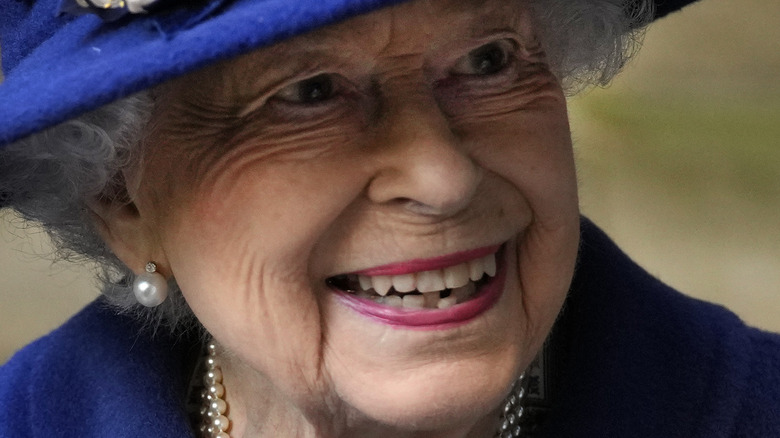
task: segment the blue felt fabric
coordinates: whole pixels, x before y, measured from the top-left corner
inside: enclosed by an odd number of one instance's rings
[[[107,22],[94,15],[77,16],[58,14],[74,0],[0,0],[0,43],[5,81],[0,87],[0,146],[4,145],[108,103],[203,66],[348,17],[404,1],[398,0],[170,0],[165,3],[183,6],[160,10],[144,15],[127,15],[117,21]],[[694,0],[657,0],[659,17],[680,8]]]
[[[560,384],[562,389],[541,436],[548,438],[768,438],[780,436],[780,336],[748,328],[734,315],[721,307],[690,299],[666,287],[633,264],[601,231],[585,220],[580,265],[560,323],[567,326],[562,342],[567,358]],[[139,334],[136,325],[125,317],[115,315],[98,300],[58,330],[21,351],[0,369],[0,437],[80,437],[192,437],[181,408],[189,359],[198,347],[186,339],[161,336],[154,340]]]
[[[0,0],[0,37],[6,81],[0,87],[0,146],[115,100],[216,61],[235,56],[286,37],[403,0],[238,0],[229,2],[201,21],[192,20],[201,14],[203,7],[180,8],[147,15],[137,15],[113,22],[105,22],[95,15],[70,16],[58,14],[61,0],[42,0],[34,1]],[[181,0],[180,4],[199,4]],[[219,0],[211,0],[206,3],[223,2]]]
[[[567,336],[569,369],[566,373],[565,394],[547,432],[549,437],[622,437],[705,438],[746,437],[761,438],[780,437],[780,335],[763,332],[746,326],[732,313],[723,307],[691,299],[657,281],[628,258],[591,223],[584,222],[580,263],[564,313],[570,329]]]
[[[185,358],[193,344],[163,336],[155,341],[148,336],[140,335],[134,321],[114,314],[102,301],[96,301],[53,333],[26,347],[0,369],[0,438],[23,437],[54,438],[60,437],[87,438],[158,437],[173,438],[190,437],[189,426],[180,400],[184,400],[188,362]]]

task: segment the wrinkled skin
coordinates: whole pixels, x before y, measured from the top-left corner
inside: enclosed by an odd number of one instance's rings
[[[105,238],[122,260],[139,273],[148,259],[156,261],[163,275],[175,277],[194,313],[219,343],[234,436],[409,437],[489,437],[495,431],[498,406],[518,375],[534,358],[558,314],[573,274],[579,234],[576,183],[564,95],[549,67],[527,10],[521,2],[444,0],[418,0],[346,21],[186,76],[156,89],[158,103],[138,167],[126,171],[131,205],[96,207]],[[498,304],[468,323],[446,329],[421,331],[394,327],[369,319],[342,304],[326,283],[327,277],[394,262],[431,257],[506,242],[507,282]]]

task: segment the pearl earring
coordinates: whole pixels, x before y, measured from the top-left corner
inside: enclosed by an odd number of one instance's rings
[[[168,286],[165,277],[156,271],[158,266],[153,262],[148,262],[145,268],[146,273],[141,274],[136,277],[133,286],[133,290],[136,300],[145,307],[155,307],[160,305],[166,300],[168,293]]]

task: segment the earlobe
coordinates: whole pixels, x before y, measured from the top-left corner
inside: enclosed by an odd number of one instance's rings
[[[147,262],[154,260],[161,266],[167,266],[167,262],[164,258],[153,229],[148,226],[148,221],[142,216],[134,203],[102,200],[95,200],[87,204],[93,223],[97,232],[114,254],[129,268],[137,274],[143,273]]]

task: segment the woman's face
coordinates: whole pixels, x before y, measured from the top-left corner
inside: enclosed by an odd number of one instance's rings
[[[259,393],[267,404],[282,403],[310,419],[328,418],[327,428],[383,426],[402,429],[466,428],[498,406],[519,372],[529,364],[541,346],[560,309],[572,276],[578,242],[578,213],[575,174],[564,98],[559,83],[550,71],[527,10],[517,1],[418,0],[363,16],[276,45],[174,81],[157,90],[158,103],[139,171],[130,177],[138,186],[131,194],[153,251],[143,255],[158,262],[164,273],[175,277],[195,315],[223,347],[228,397],[246,404]]]

